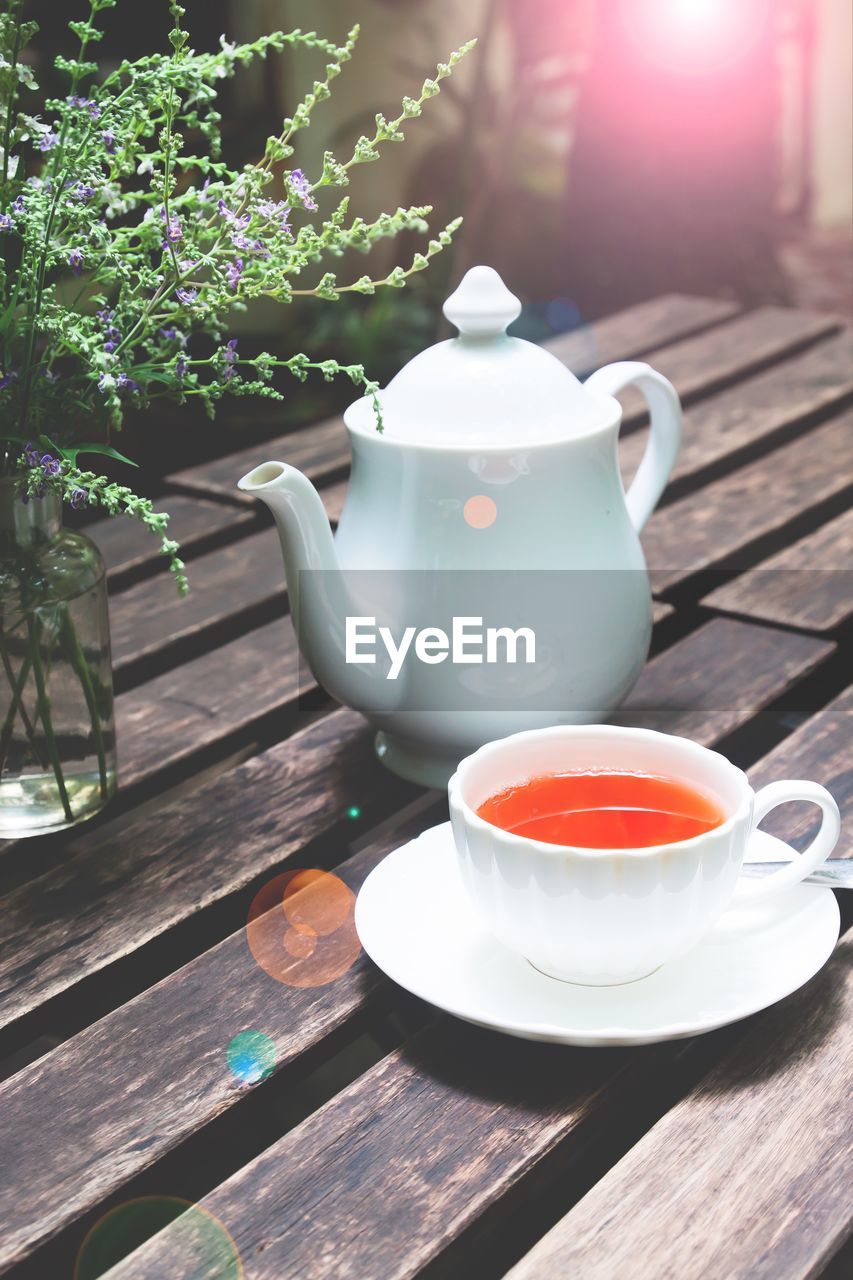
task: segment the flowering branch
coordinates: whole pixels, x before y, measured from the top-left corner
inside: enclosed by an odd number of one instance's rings
[[[0,344],[0,469],[19,471],[28,496],[53,486],[73,505],[89,504],[136,517],[158,535],[183,590],[183,568],[162,516],[131,490],[77,466],[78,454],[95,451],[120,458],[110,442],[129,406],[143,408],[161,396],[179,402],[198,396],[212,417],[223,395],[285,396],[273,380],[281,373],[303,380],[314,370],[327,379],[343,375],[373,398],[381,431],[376,388],[362,366],[306,357],[238,356],[236,339],[228,338],[229,318],[259,296],[286,304],[305,295],[332,302],[347,294],[401,287],[451,241],[458,219],[434,236],[408,265],[340,283],[328,260],[353,252],[367,253],[380,240],[407,231],[428,236],[429,205],[348,222],[346,196],[328,213],[317,208],[325,188],[345,186],[351,166],[376,159],[382,143],[402,140],[404,121],[415,118],[474,42],[452,54],[391,122],[378,114],[373,138],[360,138],[345,163],[326,153],[321,177],[313,184],[300,168],[288,168],[294,133],[306,128],[354,51],[360,30],[354,26],[341,46],[308,31],[275,32],[243,45],[221,39],[219,51],[198,53],[191,49],[182,4],[169,0],[171,50],[124,62],[99,81],[88,50],[102,38],[97,16],[118,0],[90,0],[87,20],[69,24],[79,43],[76,58],[56,57],[56,67],[68,77],[68,94],[43,102],[44,117],[21,110],[20,94],[38,89],[20,54],[37,29],[21,20],[21,0],[11,0],[0,18],[0,122],[4,135],[0,171]],[[267,140],[260,159],[235,170],[222,160],[217,94],[222,80],[268,52],[298,46],[326,57],[325,68],[297,108]],[[67,278],[79,277],[78,296],[69,301]],[[41,171],[24,176],[35,157],[42,159]],[[95,445],[79,444],[81,424]]]

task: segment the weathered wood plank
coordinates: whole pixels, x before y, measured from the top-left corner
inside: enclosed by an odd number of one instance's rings
[[[180,542],[184,550],[189,550],[225,532],[235,536],[255,523],[252,513],[242,508],[179,494],[170,494],[162,497],[155,505],[170,513],[170,534]],[[142,567],[162,560],[165,573],[167,564],[159,552],[157,540],[139,522],[125,518],[111,518],[97,521],[87,526],[85,531],[96,543],[103,554],[111,580],[115,581]]]
[[[668,294],[632,306],[618,313],[554,338],[545,345],[579,377],[583,378],[603,365],[617,360],[641,358],[667,344],[699,333],[734,317],[740,309],[738,304],[730,301],[675,294]]]
[[[362,775],[365,798],[394,788],[389,775],[374,761],[365,722],[352,712],[338,712],[152,816],[122,818],[92,834],[83,832],[72,842],[66,863],[9,894],[0,917],[0,1024],[5,1023],[115,960],[185,918],[200,906],[241,887],[249,876],[284,858],[343,814]],[[618,718],[713,741],[745,721],[833,651],[832,644],[721,618],[685,638],[650,662]],[[293,687],[279,694],[258,664],[251,694],[247,681],[231,680],[238,697],[227,703],[228,719],[208,701],[209,671],[196,685],[186,682],[193,663],[179,670],[184,701],[193,705],[201,723],[196,747],[250,722],[253,715],[267,714],[293,695]],[[161,769],[186,751],[176,698],[157,700],[143,716],[140,691],[133,704],[140,719],[122,741],[140,752],[146,769]],[[121,735],[124,708],[119,698]],[[216,698],[226,699],[221,683]],[[76,904],[70,919],[68,902]]]
[[[243,730],[250,732],[260,719],[273,713],[276,718],[276,736],[286,737],[297,711],[297,699],[316,688],[309,669],[299,656],[289,616],[274,621],[182,665],[172,669],[117,697],[116,706],[120,783],[123,788],[134,786]]]
[[[852,1222],[849,1177],[853,1123],[853,938],[842,943],[825,970],[803,989],[753,1022],[748,1034],[701,1085],[671,1110],[509,1274],[512,1280],[607,1280],[626,1273],[639,1280],[791,1280],[818,1275],[849,1236]]]
[[[807,720],[749,771],[753,785],[761,786],[778,779],[797,777],[813,779],[828,788],[838,802],[843,818],[841,835],[834,857],[853,857],[853,755],[850,750],[853,739],[853,686],[837,697],[818,713]],[[812,806],[788,805],[775,809],[762,826],[780,838],[798,843],[814,831],[819,821],[818,811]]]
[[[710,622],[649,662],[638,683],[612,718],[615,723],[646,726],[691,737],[706,743],[716,740],[750,719],[761,708],[793,687],[814,666],[833,652],[834,647],[821,641],[723,618]]]
[[[846,620],[853,612],[853,508],[753,569],[708,594],[702,602],[711,607],[759,619],[816,630],[830,630]]]
[[[633,1106],[649,1078],[670,1060],[674,1046],[633,1052],[626,1073],[614,1075],[622,1056],[521,1045],[445,1019],[384,1061],[202,1201],[232,1232],[255,1280],[296,1274],[314,1280],[370,1275],[396,1280],[414,1276],[561,1142],[571,1141],[580,1121],[602,1116],[614,1124],[620,1099]],[[689,1280],[703,1276],[806,1276],[819,1268],[784,1269],[786,1239],[802,1239],[806,1251],[837,1238],[850,1209],[842,1150],[852,1082],[851,1021],[839,1017],[843,968],[850,971],[849,943],[828,972],[770,1013],[744,1024],[745,1048],[729,1055],[701,1092],[709,1107],[720,1107],[719,1125],[706,1125],[699,1143],[692,1114],[677,1130],[691,1148],[688,1161],[674,1160],[668,1141],[657,1141],[654,1155],[584,1216],[593,1244],[582,1252],[571,1244],[571,1213],[558,1228],[561,1249],[532,1254],[512,1277],[644,1275]],[[815,716],[816,734],[795,733],[751,772],[756,784],[786,774],[828,779],[838,760],[848,767],[850,695]],[[166,1261],[181,1257],[179,1225],[138,1250],[114,1272],[115,1280],[153,1280]],[[669,1263],[683,1232],[698,1240],[702,1253],[694,1269]],[[802,1157],[817,1172],[821,1159],[831,1159],[833,1177],[802,1184],[795,1173]],[[729,1269],[732,1238],[750,1238],[743,1265]],[[710,1143],[727,1167],[722,1187],[707,1156]],[[726,1249],[720,1249],[720,1203],[727,1209]],[[629,1159],[686,1104],[681,1104],[625,1158]],[[772,1238],[774,1267],[757,1265]],[[849,814],[853,785],[838,796]],[[643,1240],[659,1245],[651,1266]],[[798,1129],[798,1119],[815,1130],[807,1141]],[[767,1168],[772,1187],[755,1192]],[[693,1212],[702,1220],[702,1232],[693,1230]],[[606,1178],[574,1211],[607,1185]],[[634,1248],[622,1247],[627,1228]],[[647,1231],[634,1231],[636,1214]],[[635,1205],[626,1225],[625,1204]],[[753,1077],[750,1094],[740,1087]]]
[[[682,446],[672,476],[673,481],[681,479],[740,452],[758,442],[768,442],[816,414],[841,404],[853,394],[853,333],[846,331],[811,348],[805,353],[695,405],[685,412]],[[624,476],[633,477],[648,441],[648,430],[628,434],[620,446],[620,459]]]
[[[284,1069],[362,1009],[385,979],[360,953],[349,970],[327,985],[302,987],[277,981],[255,963],[241,930],[1,1085],[0,1167],[15,1170],[15,1178],[0,1181],[0,1271],[35,1250],[39,1244],[239,1100],[249,1087],[230,1074],[225,1057],[229,1039],[244,1029],[262,1029],[275,1043],[276,1070]],[[355,892],[371,869],[388,852],[422,830],[427,797],[391,821],[336,873]],[[41,1116],[23,1146],[18,1128]],[[168,1053],[151,1052],[154,1042],[167,1035]]]
[[[350,805],[357,804],[368,818],[381,816],[416,789],[397,784],[374,758],[371,736],[362,718],[352,711],[337,711],[153,814],[132,814],[70,840],[64,864],[7,895],[0,925],[0,1019],[5,1023],[131,951],[219,899],[234,892],[343,820]],[[165,724],[159,741],[166,750],[170,729]],[[29,936],[26,959],[22,948]]]
[[[675,343],[652,352],[645,359],[674,383],[684,404],[689,404],[701,397],[716,393],[730,383],[755,373],[773,363],[794,355],[820,339],[838,330],[841,324],[832,317],[774,307],[762,307],[698,336]],[[630,389],[619,396],[624,408],[624,423],[635,422],[645,415],[645,403],[639,392]]]
[[[232,618],[238,626],[246,611],[262,609],[279,602],[284,609],[286,594],[284,569],[278,537],[273,527],[265,529],[199,557],[187,567],[191,593],[183,599],[178,595],[168,577],[148,580],[126,590],[114,604],[111,613],[111,632],[114,670],[119,671],[146,658],[197,638],[206,630],[225,624]],[[338,484],[320,492],[331,521],[338,520],[346,491],[346,484]]]
[[[10,1209],[18,1225],[11,1249],[25,1252],[236,1100],[239,1092],[226,1081],[221,1058],[229,1037],[249,1025],[261,1028],[276,1041],[280,1067],[350,1014],[375,981],[375,972],[360,966],[322,992],[305,994],[275,983],[252,965],[242,931],[78,1036],[8,1083],[0,1093],[0,1106],[30,1133],[25,1165],[19,1164],[18,1195]],[[17,928],[0,939],[0,955],[17,957],[16,971],[3,973],[4,1017],[10,1014],[9,999],[21,999],[21,982],[32,982],[31,998],[42,998],[67,978],[95,968],[98,946],[131,948],[143,940],[134,931],[157,928],[159,914],[193,910],[198,874],[208,878],[219,847],[219,864],[235,857],[226,807],[215,810],[201,793],[151,831],[149,823],[121,831],[124,865],[114,868],[113,860],[122,855],[102,836],[58,874],[53,873],[8,899],[4,916],[18,919]],[[674,666],[665,653],[648,666],[651,704],[685,672],[704,672],[702,688],[693,675],[689,691],[701,701],[716,687],[722,708],[712,710],[700,739],[709,742],[729,727],[732,715],[748,715],[767,698],[770,686],[756,683],[765,666],[785,680],[829,648],[820,642],[781,634],[774,650],[754,650],[755,660],[739,690],[728,655],[750,628],[725,623],[704,628],[704,642]],[[252,874],[298,848],[277,841],[282,823],[292,830],[302,801],[297,801],[264,827],[256,822],[240,833],[236,876]],[[275,808],[283,791],[278,780],[283,748],[276,748],[276,760],[247,780],[244,767],[225,782],[230,804],[245,810]],[[79,904],[83,951],[65,927],[59,952],[38,960],[37,947],[21,952],[26,927],[56,944],[58,921],[52,914],[70,899]],[[343,878],[355,889],[382,851],[407,836],[392,824],[381,846],[376,842],[341,867]],[[691,712],[665,706],[649,712],[648,722],[659,727],[692,732]],[[169,1068],[140,1050],[153,1028],[170,1040]],[[74,1107],[51,1109],[50,1134],[39,1127],[47,1097],[75,1097]],[[75,1153],[59,1167],[45,1162],[43,1143]],[[205,814],[205,845],[199,858],[191,833],[198,830],[196,812]],[[307,761],[308,788],[317,786],[312,748],[289,757]],[[216,887],[205,881],[205,891],[221,892],[229,871],[218,865]],[[132,848],[143,849],[153,866],[133,868]],[[358,754],[348,741],[330,764]],[[148,920],[140,921],[140,896],[148,896]],[[86,1116],[88,1142],[79,1141],[80,1116]],[[98,1079],[92,1078],[91,1061],[101,1064]],[[104,1079],[115,1082],[116,1094],[104,1089]],[[334,793],[340,796],[341,780],[332,778]],[[17,1146],[14,1126],[5,1139]],[[128,1094],[136,1099],[132,1109],[123,1104]],[[304,840],[313,833],[306,824],[300,834]],[[714,667],[714,654],[727,656]],[[256,793],[263,784],[263,805]]]
[[[654,513],[641,536],[655,591],[663,591],[698,571],[716,566],[739,568],[738,554],[751,543],[783,527],[797,516],[848,488],[853,470],[853,414],[848,412],[802,437]]]
[[[655,347],[728,318],[738,309],[724,302],[675,296],[644,303],[546,345],[576,372],[585,374],[601,364],[649,353]],[[256,445],[214,462],[173,474],[168,483],[192,492],[237,496],[236,485],[238,479],[264,458],[278,458],[304,470],[314,481],[347,466],[350,460],[348,440],[340,416],[315,426],[279,437],[262,446]],[[810,316],[804,323],[801,315],[796,323],[785,322],[783,342],[790,343],[792,332],[812,334],[815,320]],[[779,340],[769,339],[774,351]],[[695,368],[697,362],[694,353],[690,367]]]

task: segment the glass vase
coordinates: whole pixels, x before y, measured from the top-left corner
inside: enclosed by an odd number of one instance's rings
[[[58,830],[89,818],[106,805],[116,786],[114,712],[105,566],[97,547],[86,535],[63,529],[61,500],[55,493],[24,500],[16,478],[0,478],[0,839],[18,838]]]

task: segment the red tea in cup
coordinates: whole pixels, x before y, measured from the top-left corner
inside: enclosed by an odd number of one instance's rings
[[[664,845],[696,837],[724,823],[726,816],[718,800],[678,779],[637,772],[595,770],[538,776],[507,788],[486,800],[476,811],[483,820],[516,835],[553,844],[590,848],[627,849]]]

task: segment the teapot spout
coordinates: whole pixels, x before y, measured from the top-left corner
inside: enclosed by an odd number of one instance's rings
[[[259,465],[238,481],[238,489],[263,501],[272,512],[280,538],[292,610],[295,618],[299,610],[300,574],[307,571],[337,570],[338,563],[334,542],[328,518],[317,490],[302,472],[282,462],[272,461]]]
[[[330,524],[318,491],[303,473],[283,462],[269,461],[256,467],[237,482],[240,490],[265,502],[273,514],[281,542],[292,619],[299,646],[317,680],[334,698],[369,714],[384,710],[396,695],[395,686],[379,680],[373,667],[346,662],[345,629],[347,615],[365,612],[351,602],[347,576],[341,571]]]

